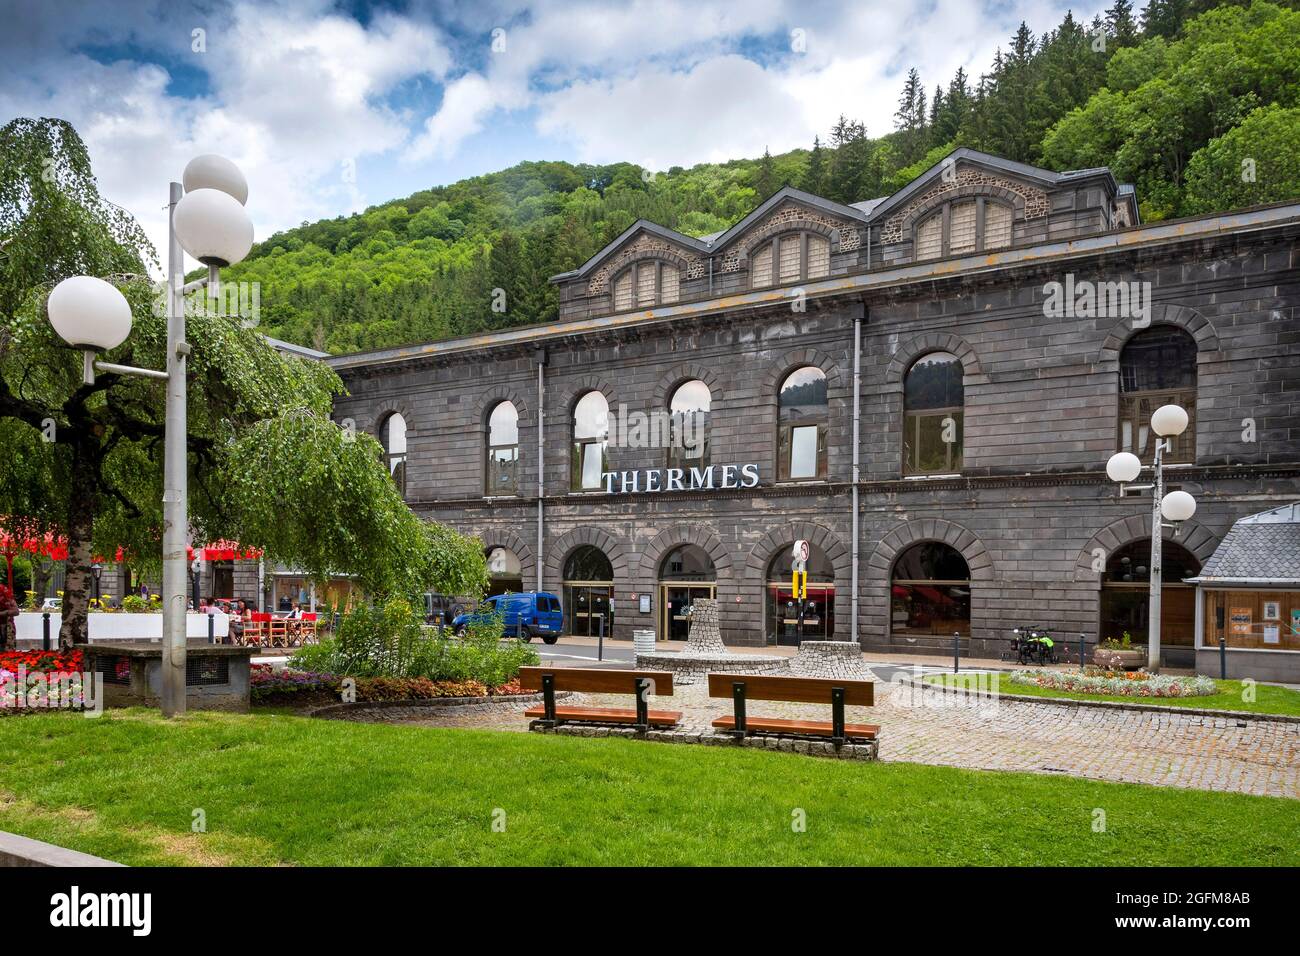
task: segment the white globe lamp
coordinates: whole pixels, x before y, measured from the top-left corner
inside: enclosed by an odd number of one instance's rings
[[[229,194],[213,188],[201,188],[185,194],[175,206],[173,220],[176,236],[186,252],[205,265],[219,267],[229,266],[242,260],[250,251],[253,241],[253,225],[242,205]]]
[[[1196,510],[1196,502],[1192,495],[1184,491],[1174,491],[1165,495],[1161,502],[1161,513],[1165,519],[1174,522],[1188,521],[1194,514]]]
[[[1181,406],[1169,404],[1158,408],[1153,412],[1151,420],[1152,428],[1157,435],[1163,438],[1175,437],[1182,434],[1187,428],[1189,421],[1188,413]]]
[[[246,204],[248,193],[247,181],[238,166],[228,159],[217,154],[204,154],[193,158],[187,165],[182,176],[183,189],[188,193],[201,189],[213,189],[226,193],[235,199],[242,205]]]
[[[1127,452],[1120,452],[1113,455],[1107,462],[1106,471],[1108,478],[1118,483],[1128,483],[1134,481],[1141,472],[1141,460],[1134,454]]]
[[[106,351],[117,347],[126,339],[132,329],[132,315],[129,303],[118,289],[104,280],[88,276],[75,276],[63,280],[51,291],[47,304],[47,313],[54,329],[67,343],[75,348],[88,351]]]

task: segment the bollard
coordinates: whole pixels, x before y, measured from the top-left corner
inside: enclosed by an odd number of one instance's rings
[[[1219,639],[1220,675],[1221,679],[1227,679],[1226,668],[1226,640],[1224,636],[1220,634]]]
[[[603,661],[603,645],[605,630],[605,616],[602,614],[598,619],[599,624],[598,629],[598,661]]]
[[[954,673],[959,673],[959,644],[960,632],[954,632],[953,639]]]
[[[1080,632],[1079,637],[1079,651],[1078,651],[1080,671],[1083,671],[1085,667],[1085,634]]]
[[[43,614],[43,651],[51,651],[50,612],[46,611]]]
[[[215,644],[215,630],[214,615],[212,612],[208,612],[207,616],[208,620],[208,636],[209,644]]]

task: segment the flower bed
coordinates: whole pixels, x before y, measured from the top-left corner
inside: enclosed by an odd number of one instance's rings
[[[1017,670],[1011,673],[1008,683],[1042,687],[1057,690],[1101,695],[1158,698],[1208,696],[1217,693],[1216,683],[1211,679],[1203,676],[1183,677],[1150,674],[1143,671],[1130,672],[1090,668],[1083,673],[1030,669]]]
[[[81,651],[66,652],[33,650],[29,651],[12,651],[0,653],[0,716],[32,713],[53,707],[68,707],[81,710],[85,703],[82,684],[83,655]]]
[[[473,680],[456,681],[446,680],[435,681],[420,677],[355,677],[356,702],[367,702],[509,696],[526,693],[519,685],[517,679],[492,688]],[[250,671],[250,696],[253,704],[303,706],[340,702],[343,676],[326,673],[285,670],[275,672],[266,664],[252,664]]]

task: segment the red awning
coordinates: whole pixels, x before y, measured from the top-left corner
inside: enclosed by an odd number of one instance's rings
[[[245,548],[236,542],[221,540],[202,546],[201,553],[204,561],[218,561],[253,560],[261,557],[263,552],[259,549],[251,548]],[[189,554],[193,558],[193,548]]]

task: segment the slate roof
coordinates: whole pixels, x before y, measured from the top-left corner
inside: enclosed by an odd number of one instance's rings
[[[1267,584],[1300,584],[1300,501],[1282,507],[1241,519],[1235,523],[1197,577],[1189,580],[1202,584],[1226,583]]]

